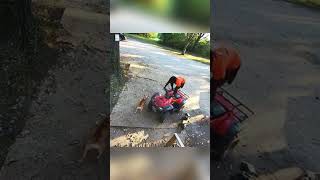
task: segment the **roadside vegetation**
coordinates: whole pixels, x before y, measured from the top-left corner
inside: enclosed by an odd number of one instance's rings
[[[290,0],[288,1],[292,2],[305,5],[306,6],[318,8],[320,8],[320,0]]]
[[[141,40],[145,42],[159,46],[172,51],[176,55],[182,56],[187,59],[202,62],[200,63],[211,64],[209,59],[210,55],[210,36],[206,33],[140,33],[138,34],[125,34],[129,37],[136,39]]]

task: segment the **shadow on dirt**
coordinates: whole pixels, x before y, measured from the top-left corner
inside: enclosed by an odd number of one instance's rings
[[[1,28],[0,37],[0,57],[1,61],[0,68],[1,79],[0,81],[1,89],[0,94],[1,98],[0,109],[0,161],[0,168],[8,152],[8,148],[15,141],[15,137],[20,133],[24,126],[28,115],[32,99],[36,97],[37,92],[42,80],[48,75],[48,70],[57,64],[57,59],[60,52],[59,52],[57,47],[50,47],[43,41],[46,37],[46,31],[42,21],[38,17],[34,19],[34,27],[32,31],[34,36],[29,37],[29,47],[24,47],[20,50],[19,34],[17,34],[19,26],[18,21],[14,13],[13,13],[9,7],[6,11],[0,11],[2,16],[0,17],[6,19],[2,21],[5,28]],[[57,25],[54,30],[51,27],[51,31],[57,31]]]

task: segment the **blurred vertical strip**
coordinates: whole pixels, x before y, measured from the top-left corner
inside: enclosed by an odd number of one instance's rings
[[[110,160],[111,174],[110,179],[115,180],[120,180],[124,179],[137,180],[145,179],[152,180],[210,180],[210,158],[208,149],[184,148],[173,149],[169,148],[150,148],[146,149],[136,148],[121,148],[123,149],[113,148],[111,150],[111,162]]]
[[[210,0],[140,0],[111,0],[111,33],[136,33],[153,32],[174,33],[209,32],[210,12]]]

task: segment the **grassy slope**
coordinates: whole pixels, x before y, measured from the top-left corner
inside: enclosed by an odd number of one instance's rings
[[[291,2],[302,4],[308,6],[320,8],[320,0],[288,0]]]
[[[180,53],[178,50],[168,47],[164,46],[159,43],[159,39],[153,39],[147,38],[132,34],[125,34],[129,37],[146,42],[152,44],[156,45],[168,50],[172,51],[175,55],[188,59],[200,62],[206,64],[210,64],[210,60],[205,58],[196,56],[189,54],[181,55],[181,51]]]

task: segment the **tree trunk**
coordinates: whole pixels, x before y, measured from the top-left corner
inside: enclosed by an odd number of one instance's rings
[[[187,37],[186,43],[183,49],[181,54],[184,55],[185,55],[185,54],[187,50],[187,49],[191,43],[195,34],[193,33],[189,33],[188,32]]]
[[[193,44],[193,45],[190,49],[191,51],[194,50],[194,49],[198,44],[201,39],[205,34],[206,33],[197,33],[198,36],[196,40]]]

